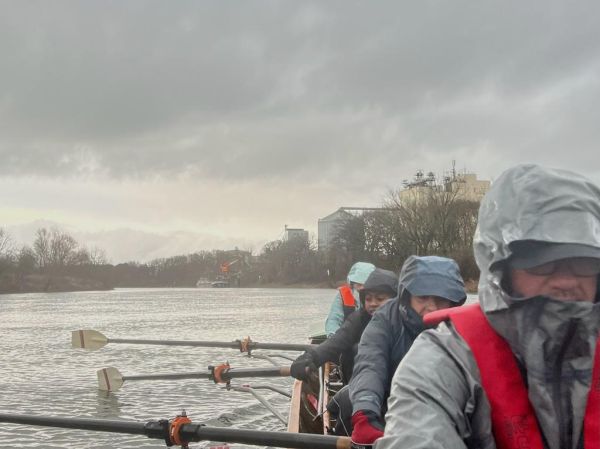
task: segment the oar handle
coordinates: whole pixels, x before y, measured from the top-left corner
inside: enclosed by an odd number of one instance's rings
[[[221,375],[221,378],[225,381],[236,378],[257,377],[286,377],[290,376],[290,366],[284,366],[282,367],[251,368],[241,368],[237,369],[233,368],[225,370]],[[214,379],[216,383],[220,383],[215,379]]]
[[[316,346],[311,344],[302,344],[280,343],[269,343],[251,342],[250,345],[252,349],[263,349],[288,351],[305,351]]]

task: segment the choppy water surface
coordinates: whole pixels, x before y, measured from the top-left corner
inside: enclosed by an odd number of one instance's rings
[[[207,380],[143,381],[126,383],[115,394],[97,390],[96,370],[108,366],[117,367],[125,375],[201,371],[209,365],[229,361],[232,367],[250,367],[267,366],[268,362],[249,358],[234,350],[220,349],[110,344],[94,353],[70,348],[70,332],[79,329],[95,329],[112,338],[215,340],[230,341],[250,335],[254,341],[304,343],[312,325],[323,323],[334,294],[334,290],[300,289],[121,289],[107,292],[0,295],[0,413],[25,413],[61,416],[144,421],[173,417],[184,408],[195,422],[267,430],[284,430],[283,425],[248,393],[227,391]],[[0,423],[0,448],[164,448],[164,442],[139,436],[15,425]],[[268,391],[265,395],[280,412],[286,415],[289,399]],[[270,383],[289,390],[292,384],[291,378],[237,381],[252,384]],[[192,447],[208,447],[210,443],[194,443]]]

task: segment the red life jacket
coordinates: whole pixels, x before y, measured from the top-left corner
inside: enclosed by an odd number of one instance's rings
[[[470,347],[479,369],[483,388],[490,403],[493,434],[498,449],[544,449],[542,436],[537,421],[534,409],[529,401],[527,391],[515,358],[508,344],[491,326],[478,304],[440,310],[425,315],[424,320],[425,324],[431,326],[450,319],[455,329]],[[584,449],[600,449],[600,338],[596,345],[591,387],[588,396],[584,421]]]
[[[353,312],[354,312],[357,308],[355,299],[351,289],[348,285],[344,285],[340,287],[339,286],[338,290],[342,299],[343,305],[344,320]]]

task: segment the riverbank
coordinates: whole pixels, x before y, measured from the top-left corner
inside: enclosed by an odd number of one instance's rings
[[[33,274],[21,275],[11,273],[0,276],[0,294],[17,293],[63,292],[86,291],[109,290],[113,288],[100,281],[70,276]]]
[[[317,288],[330,289],[334,289],[344,284],[341,282],[336,285],[329,282],[317,282],[315,283],[301,283],[289,284],[277,283],[259,284],[260,283],[244,285],[240,288],[279,288],[302,289],[313,289]],[[477,294],[478,281],[471,279],[466,281],[465,282],[465,289],[468,294]]]
[[[88,279],[71,276],[43,275],[35,274],[27,275],[5,274],[0,277],[0,294],[21,293],[60,292],[111,290],[114,288],[98,280]],[[256,283],[244,285],[238,288],[299,289],[334,289],[343,284],[341,283],[336,285],[326,282],[283,284],[285,283]],[[466,280],[465,287],[467,293],[472,294],[477,293],[477,280]],[[181,288],[186,286],[167,286],[155,285],[156,288]],[[139,288],[148,288],[148,285],[140,285]],[[128,288],[136,288],[136,286],[127,285]]]

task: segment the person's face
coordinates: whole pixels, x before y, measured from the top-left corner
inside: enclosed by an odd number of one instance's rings
[[[365,295],[365,304],[364,309],[371,315],[382,305],[393,296],[386,293],[376,292],[370,292]]]
[[[552,262],[528,269],[511,269],[510,278],[513,293],[523,297],[544,296],[563,301],[594,301],[596,294],[598,273],[600,272],[600,260],[589,258],[571,258]]]
[[[412,295],[410,301],[410,305],[413,310],[422,317],[426,314],[437,310],[449,308],[453,304],[447,299],[436,296],[418,296]]]

